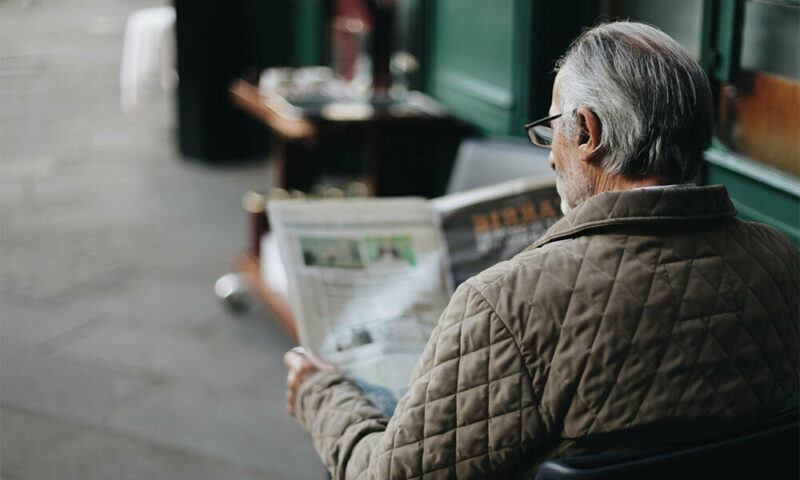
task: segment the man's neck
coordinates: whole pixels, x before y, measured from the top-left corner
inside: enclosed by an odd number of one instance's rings
[[[613,191],[629,190],[637,188],[648,187],[663,185],[665,183],[654,177],[645,177],[633,179],[619,175],[610,175],[603,172],[598,176],[595,182],[594,194]]]

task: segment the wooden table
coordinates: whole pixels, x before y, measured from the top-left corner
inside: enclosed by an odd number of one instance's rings
[[[261,96],[257,86],[243,79],[238,79],[231,84],[230,90],[232,101],[240,108],[260,120],[283,137],[297,140],[314,138],[315,132],[314,124],[307,120],[280,113],[281,109],[278,105],[266,98]]]
[[[295,105],[277,94],[262,95],[257,86],[240,78],[231,84],[230,91],[233,103],[268,127],[271,133],[271,161],[279,187],[308,191],[318,181],[320,176],[330,172],[324,156],[330,156],[331,145],[344,145],[361,148],[364,159],[360,180],[366,183],[373,195],[416,195],[432,197],[443,193],[459,141],[471,131],[468,126],[451,115],[435,100],[420,92],[411,92],[401,101],[381,99],[369,102],[333,101],[325,104]]]
[[[372,195],[404,195],[437,196],[443,193],[458,144],[472,131],[468,126],[451,116],[435,100],[418,92],[411,93],[407,102],[377,102],[365,111],[369,114],[338,117],[321,109],[297,108],[278,95],[263,96],[255,84],[239,79],[231,84],[230,92],[233,103],[266,125],[271,133],[271,166],[279,187],[308,191],[326,166],[319,159],[321,153],[331,142],[359,142],[365,149],[367,158],[362,179]],[[276,260],[259,257],[257,247],[251,246],[251,252],[241,254],[237,261],[237,267],[253,291],[289,335],[296,339],[298,334],[288,300],[283,294],[264,282],[259,262]]]

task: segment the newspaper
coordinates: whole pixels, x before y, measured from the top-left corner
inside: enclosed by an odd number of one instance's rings
[[[343,199],[331,200],[281,200],[267,202],[268,214],[285,269],[290,302],[294,313],[301,345],[337,365],[362,384],[381,386],[396,400],[407,390],[411,373],[455,286],[476,273],[516,254],[535,241],[559,216],[558,198],[552,178],[532,178],[519,180],[429,200],[418,198]]]
[[[561,217],[560,200],[552,177],[529,177],[448,195],[431,200],[430,204],[435,212],[448,249],[447,261],[451,284],[456,285],[501,261],[509,259],[536,241],[554,223]]]
[[[432,210],[424,199],[414,198],[364,199],[285,201],[269,202],[268,211],[287,273],[291,304],[296,320],[300,343],[365,383],[386,386],[397,399],[404,393],[412,369],[449,298],[444,268],[444,250]]]

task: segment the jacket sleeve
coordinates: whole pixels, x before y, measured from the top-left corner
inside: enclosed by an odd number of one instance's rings
[[[412,375],[410,389],[399,402],[392,419],[388,419],[365,398],[359,389],[339,372],[318,372],[308,377],[298,391],[295,410],[301,426],[312,435],[316,448],[335,479],[393,479],[428,478],[485,478],[512,468],[532,445],[534,438],[543,439],[545,432],[533,394],[531,380],[515,340],[489,303],[474,287],[465,282],[457,290],[439,321]]]

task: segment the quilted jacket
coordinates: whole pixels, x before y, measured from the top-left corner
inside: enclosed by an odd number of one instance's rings
[[[736,213],[724,186],[698,187],[684,186],[602,193],[589,199],[552,226],[541,240],[510,260],[499,264],[464,282],[455,292],[414,371],[409,391],[400,401],[392,418],[386,418],[341,372],[315,372],[301,384],[296,399],[296,414],[301,426],[311,434],[319,454],[335,478],[363,479],[532,477],[544,460],[552,457],[708,437],[762,422],[775,415],[798,386],[798,302],[800,258],[797,248],[773,228],[734,219]]]

